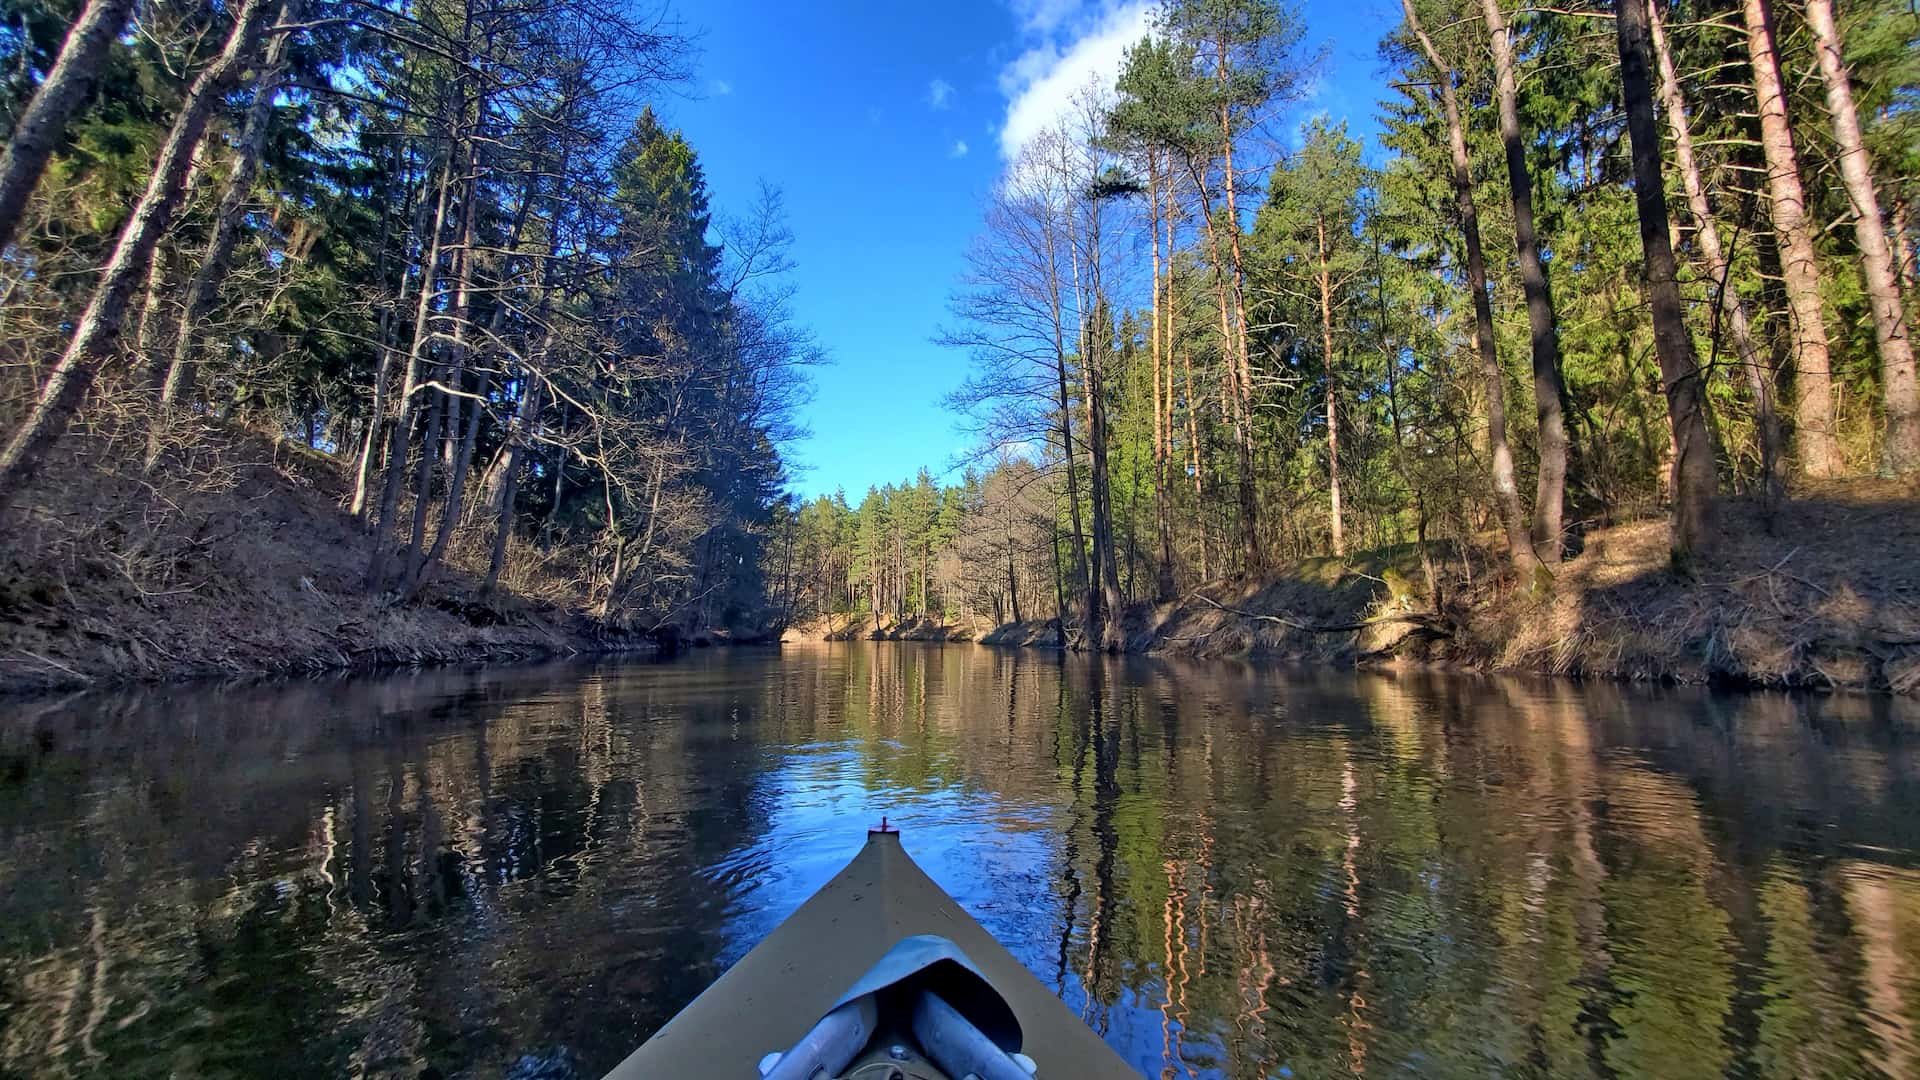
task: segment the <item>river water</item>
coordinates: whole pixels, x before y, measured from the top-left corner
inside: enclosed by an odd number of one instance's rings
[[[653,1031],[849,859],[884,812],[922,867],[1147,1076],[1522,1075],[1920,1075],[1920,709],[1885,699],[1740,695],[1447,676],[1300,672],[948,646],[850,644],[714,651],[666,662],[438,672],[236,688],[171,688],[0,705],[0,1076],[597,1076]]]

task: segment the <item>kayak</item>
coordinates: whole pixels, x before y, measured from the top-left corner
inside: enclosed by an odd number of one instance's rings
[[[899,833],[882,821],[852,861],[775,930],[607,1075],[609,1080],[704,1077],[773,1080],[1060,1080],[1140,1077],[1114,1051],[920,869],[904,850]]]

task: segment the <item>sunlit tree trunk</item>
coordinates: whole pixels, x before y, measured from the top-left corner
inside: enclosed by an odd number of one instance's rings
[[[1673,515],[1672,552],[1680,564],[1712,546],[1717,475],[1707,423],[1704,388],[1678,287],[1661,166],[1661,148],[1654,115],[1648,0],[1620,0],[1615,16],[1638,215],[1656,348],[1666,395],[1675,455],[1672,467]]]
[[[1333,339],[1332,297],[1333,289],[1327,231],[1324,216],[1316,219],[1318,264],[1316,276],[1319,298],[1319,309],[1325,371],[1325,405],[1326,409],[1330,507],[1329,520],[1332,550],[1335,555],[1344,555],[1346,549],[1343,529],[1339,461],[1338,417],[1336,368]]]
[[[1241,538],[1245,553],[1242,565],[1252,569],[1262,562],[1257,556],[1258,536],[1250,506],[1253,495],[1251,442],[1246,438],[1251,421],[1240,385],[1236,335],[1231,297],[1232,270],[1203,178],[1191,162],[1189,167],[1201,202],[1201,215],[1208,241],[1220,326],[1221,344],[1223,417],[1233,430],[1238,471]]]
[[[103,364],[116,351],[132,291],[145,276],[155,249],[181,199],[190,167],[219,99],[231,89],[253,57],[274,5],[265,0],[244,0],[218,57],[194,80],[159,151],[148,184],[123,227],[84,312],[76,319],[72,338],[44,384],[32,410],[0,454],[0,512],[4,512],[36,474],[53,442],[63,433]]]
[[[1466,254],[1468,287],[1474,312],[1474,344],[1481,363],[1496,510],[1503,526],[1512,563],[1522,578],[1530,577],[1538,566],[1538,558],[1529,538],[1518,494],[1513,459],[1507,432],[1504,377],[1499,364],[1471,168],[1463,121],[1454,84],[1454,69],[1442,56],[1420,23],[1411,0],[1402,0],[1403,13],[1435,73],[1447,128],[1455,199]]]
[[[1532,534],[1533,545],[1540,558],[1551,564],[1559,560],[1563,544],[1562,525],[1568,451],[1568,440],[1562,406],[1564,393],[1554,312],[1535,230],[1532,185],[1519,118],[1517,79],[1510,31],[1497,0],[1481,0],[1484,18],[1490,34],[1495,71],[1499,121],[1514,218],[1516,246],[1530,329],[1533,383],[1538,429],[1539,464]]]
[[[417,592],[430,578],[456,530],[463,522],[467,483],[492,376],[484,368],[476,372],[476,386],[464,428],[460,432],[441,515],[434,541],[406,586],[409,596]],[[497,340],[508,309],[507,294],[512,275],[508,269],[517,252],[536,197],[537,182],[529,178],[507,237],[500,249],[506,253],[499,276],[500,292],[485,335],[486,341]],[[456,307],[455,349],[456,353],[448,396],[450,401],[458,401],[453,392],[463,389],[460,383],[464,357],[464,326],[470,313],[473,288],[471,269],[465,273]],[[471,257],[462,264],[471,267]]]
[[[1812,477],[1834,476],[1842,469],[1835,429],[1830,352],[1821,303],[1819,270],[1813,242],[1813,231],[1788,117],[1767,0],[1741,0],[1767,171],[1772,223],[1782,263],[1782,275],[1794,338],[1798,460],[1802,471]]]
[[[1257,572],[1266,565],[1259,537],[1254,471],[1253,434],[1254,415],[1251,368],[1244,289],[1244,271],[1237,203],[1234,145],[1235,138],[1227,89],[1231,81],[1226,40],[1217,41],[1217,77],[1222,91],[1220,113],[1224,197],[1226,202],[1231,273],[1230,278],[1235,320],[1230,359],[1234,366],[1232,383],[1237,399],[1236,445],[1241,538],[1247,569]]]
[[[273,107],[284,71],[290,34],[280,33],[268,43],[263,69],[256,77],[252,100],[246,115],[229,174],[215,214],[213,231],[200,255],[200,262],[187,288],[172,344],[171,358],[161,383],[160,401],[162,416],[191,390],[204,322],[212,310],[228,271],[230,259],[244,223],[245,209],[270,127]],[[299,20],[300,0],[289,0],[281,7],[280,20],[289,23]],[[147,456],[149,468],[158,456],[161,435],[157,427],[149,441]]]
[[[1054,336],[1054,369],[1057,396],[1056,403],[1066,474],[1066,491],[1070,522],[1073,532],[1073,557],[1071,565],[1076,587],[1093,588],[1086,570],[1084,544],[1076,474],[1071,401],[1067,368],[1067,351],[1062,303],[1054,238],[1049,224],[1047,264]],[[1064,644],[1064,607],[1062,613],[1062,635]]]
[[[1168,470],[1171,445],[1172,292],[1171,272],[1174,249],[1171,243],[1171,211],[1163,213],[1162,200],[1172,202],[1171,171],[1160,169],[1158,153],[1149,148],[1149,229],[1152,258],[1152,318],[1150,332],[1153,424],[1152,447],[1156,526],[1159,546],[1155,599],[1161,603],[1173,599],[1175,587]],[[1162,282],[1161,231],[1163,216],[1168,223],[1167,280]]]
[[[1883,461],[1887,470],[1900,475],[1920,469],[1920,386],[1916,382],[1915,360],[1900,291],[1895,254],[1886,231],[1870,161],[1862,134],[1831,0],[1806,0],[1807,23],[1813,34],[1844,185],[1854,213],[1854,226],[1881,365],[1883,399],[1887,426]]]
[[[16,117],[4,152],[0,152],[0,255],[11,245],[28,201],[76,109],[81,105],[134,7],[133,0],[88,0],[66,37],[54,65],[34,95]]]
[[[1761,465],[1760,488],[1764,502],[1770,507],[1784,494],[1778,470],[1782,439],[1774,404],[1773,379],[1752,329],[1746,304],[1732,284],[1729,261],[1722,248],[1717,219],[1713,213],[1695,155],[1686,104],[1657,2],[1647,5],[1651,43],[1659,71],[1661,101],[1674,143],[1674,155],[1692,216],[1701,260],[1733,339],[1735,351],[1753,399]]]
[[[1171,600],[1177,591],[1174,538],[1172,523],[1175,385],[1175,355],[1178,350],[1179,309],[1175,278],[1176,222],[1179,213],[1177,177],[1173,167],[1173,157],[1170,151],[1166,159],[1164,224],[1165,232],[1166,271],[1163,289],[1162,353],[1164,364],[1164,382],[1162,393],[1164,404],[1164,450],[1162,466],[1166,487],[1166,503],[1160,524],[1163,571],[1158,586],[1162,600]]]

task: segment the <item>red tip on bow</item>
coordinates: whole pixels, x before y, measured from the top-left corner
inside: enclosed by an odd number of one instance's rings
[[[898,833],[897,828],[889,825],[887,817],[883,815],[879,824],[876,828],[871,829],[870,832],[883,834],[890,833]]]

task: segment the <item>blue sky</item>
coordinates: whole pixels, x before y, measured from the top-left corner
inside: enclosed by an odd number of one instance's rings
[[[678,15],[699,37],[701,56],[683,97],[660,102],[663,115],[686,133],[703,159],[717,214],[746,210],[763,180],[782,188],[795,241],[797,314],[818,336],[834,362],[811,373],[815,394],[800,416],[812,435],[788,449],[797,489],[809,496],[843,487],[854,502],[871,485],[909,478],[922,464],[942,473],[969,443],[940,401],[966,374],[967,357],[934,344],[987,195],[1012,146],[1053,117],[1066,98],[1096,72],[1108,72],[1122,45],[1138,38],[1146,5],[1140,0],[998,0],[795,3],[790,0],[707,0],[680,5]],[[1324,112],[1370,134],[1381,80],[1375,43],[1400,17],[1396,0],[1308,0],[1303,9],[1308,41],[1328,53],[1312,93],[1275,125],[1281,140],[1300,120]]]

